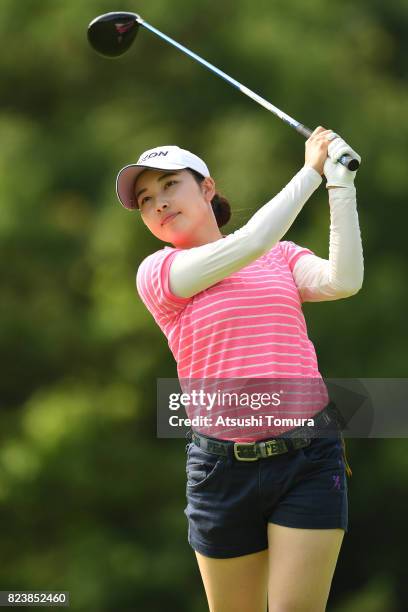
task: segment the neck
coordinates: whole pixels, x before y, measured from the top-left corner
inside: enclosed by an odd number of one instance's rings
[[[192,236],[187,237],[176,244],[174,246],[185,249],[192,248],[204,245],[209,243],[214,242],[224,237],[219,228],[218,227],[206,226]]]

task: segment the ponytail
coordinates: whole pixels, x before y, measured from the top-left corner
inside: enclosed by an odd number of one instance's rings
[[[231,207],[229,201],[219,193],[216,193],[213,197],[211,201],[212,208],[217,222],[218,227],[222,227],[228,223],[231,217]],[[203,182],[204,178],[201,174],[194,170],[187,168],[192,174],[199,186]]]

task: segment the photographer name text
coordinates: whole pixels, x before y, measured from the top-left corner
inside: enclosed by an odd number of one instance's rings
[[[278,427],[314,427],[314,418],[282,418],[271,415],[260,415],[256,416],[252,415],[248,417],[236,417],[220,416],[216,417],[206,416],[197,416],[192,418],[180,417],[176,415],[169,416],[169,424],[173,427],[226,427],[261,427],[265,425],[269,427],[273,426]]]

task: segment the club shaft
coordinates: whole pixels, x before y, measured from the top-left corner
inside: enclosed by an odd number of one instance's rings
[[[307,139],[312,134],[312,130],[299,122],[250,89],[231,77],[221,70],[195,53],[160,31],[139,16],[137,16],[138,23],[178,49],[200,63],[208,69],[216,74],[232,85],[244,94],[284,121]],[[359,165],[358,161],[347,155],[343,155],[338,161],[351,170],[356,170]]]
[[[240,83],[212,64],[171,38],[140,18],[139,23],[152,32],[161,38],[174,46],[194,59],[238,89],[243,93],[271,112],[275,114],[294,128],[300,125],[299,122],[288,115],[262,97]]]

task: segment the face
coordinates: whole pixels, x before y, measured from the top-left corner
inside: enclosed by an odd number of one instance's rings
[[[188,170],[171,171],[150,169],[142,172],[138,177],[134,186],[135,199],[143,221],[150,231],[160,240],[171,243],[177,247],[186,248],[210,241],[203,236],[221,235],[212,210],[211,201],[215,193],[215,183],[211,177],[206,177],[200,186]]]

